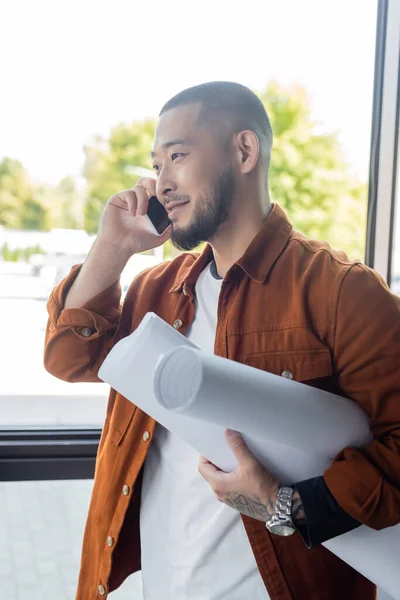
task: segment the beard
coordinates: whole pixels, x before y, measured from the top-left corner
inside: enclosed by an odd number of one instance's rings
[[[222,226],[229,218],[234,196],[235,188],[233,173],[231,166],[227,165],[223,171],[215,180],[211,185],[211,190],[203,200],[199,200],[199,205],[194,213],[190,223],[185,227],[177,227],[173,226],[171,240],[174,246],[180,250],[189,251],[195,248],[201,244],[215,238]]]

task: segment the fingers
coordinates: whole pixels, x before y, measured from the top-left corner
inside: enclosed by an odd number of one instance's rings
[[[122,201],[126,203],[126,208],[130,215],[134,216],[144,215],[147,213],[149,196],[147,190],[141,185],[137,184],[129,190],[121,192],[117,195]]]
[[[148,193],[145,187],[139,184],[138,184],[131,190],[135,193],[137,206],[136,207],[136,215],[144,215],[147,213],[149,197]]]
[[[132,209],[134,205],[135,211],[131,213],[135,216],[144,215],[147,213],[148,207],[148,202],[150,197],[156,195],[156,180],[154,179],[141,177],[137,184],[127,192],[133,192],[135,198],[133,198],[131,194],[128,193],[129,200],[132,204]]]
[[[126,191],[119,194],[117,195],[126,203],[127,207],[128,213],[133,216],[136,216],[137,206],[137,200],[135,192],[133,190],[126,190]]]
[[[149,178],[141,178],[137,184],[130,189],[120,192],[111,198],[110,201],[118,207],[128,211],[130,215],[134,216],[146,215],[148,208],[148,202],[150,197],[155,195],[156,180]],[[170,232],[166,236],[165,242],[170,236]]]
[[[225,475],[221,470],[212,463],[205,458],[201,456],[198,463],[198,471],[209,483],[213,482],[218,481],[221,476]]]
[[[156,180],[152,178],[149,178],[141,177],[137,183],[137,185],[143,186],[147,191],[150,197],[151,196],[156,196]]]
[[[246,460],[253,457],[248,448],[241,434],[235,431],[227,429],[225,433],[227,441],[229,445],[234,453],[237,460],[239,464]]]

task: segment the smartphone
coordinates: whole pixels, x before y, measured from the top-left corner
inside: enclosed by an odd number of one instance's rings
[[[168,217],[168,213],[162,204],[158,200],[156,196],[149,197],[147,215],[155,231],[160,236],[170,224],[171,222]]]

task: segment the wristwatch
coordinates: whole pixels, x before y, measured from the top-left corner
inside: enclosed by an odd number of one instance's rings
[[[294,491],[292,487],[280,487],[278,491],[274,515],[266,522],[266,527],[269,532],[279,536],[290,536],[297,531],[292,519],[292,499]]]

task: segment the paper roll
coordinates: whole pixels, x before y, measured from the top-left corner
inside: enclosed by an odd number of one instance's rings
[[[170,351],[159,360],[154,377],[154,390],[160,404],[171,411],[240,431],[245,434],[280,443],[308,452],[322,454],[332,460],[339,450],[348,446],[359,447],[370,442],[372,438],[369,428],[367,415],[351,400],[232,361],[205,353],[195,348],[181,347]]]
[[[135,332],[117,344],[107,357],[99,372],[101,378],[165,427],[183,439],[200,453],[226,472],[236,468],[236,460],[224,437],[224,429],[228,427],[242,431],[251,452],[278,477],[281,483],[288,484],[322,474],[330,466],[333,456],[344,447],[366,443],[371,439],[365,414],[350,400],[222,358],[204,354],[166,323],[149,312]],[[327,548],[392,596],[395,600],[400,600],[400,571],[398,567],[400,552],[400,525],[377,532],[364,526],[324,543]]]

